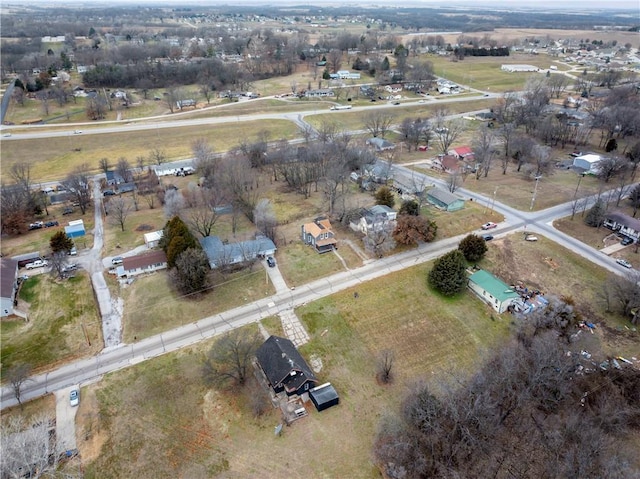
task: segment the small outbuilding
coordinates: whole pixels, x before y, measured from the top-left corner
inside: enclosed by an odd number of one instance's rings
[[[18,288],[17,278],[18,274],[18,262],[16,259],[4,258],[0,258],[0,317],[5,317],[13,314],[16,300],[16,296]]]
[[[310,390],[309,395],[318,412],[320,412],[331,407],[339,404],[339,397],[337,392],[333,386],[329,383],[325,383]]]
[[[144,238],[145,244],[148,249],[152,249],[160,245],[159,243],[163,236],[163,230],[156,231],[144,234]]]
[[[459,210],[464,207],[464,200],[450,192],[437,187],[433,187],[427,193],[427,201],[437,207],[450,212]]]
[[[68,237],[73,239],[85,236],[85,229],[84,225],[83,220],[76,220],[68,222],[68,226],[65,226],[65,232]]]
[[[573,163],[573,167],[580,168],[586,171],[593,171],[597,169],[597,165],[602,159],[600,155],[594,154],[586,154],[574,158]]]

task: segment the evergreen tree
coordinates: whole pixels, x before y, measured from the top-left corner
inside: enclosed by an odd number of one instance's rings
[[[488,249],[485,240],[481,237],[474,234],[470,234],[461,241],[458,248],[463,254],[467,261],[472,262],[480,261]]]
[[[63,252],[69,253],[74,245],[73,240],[67,236],[64,230],[60,230],[53,235],[50,240],[50,246],[52,253]]]
[[[167,263],[169,268],[173,268],[179,255],[190,248],[200,249],[200,245],[187,226],[178,216],[175,216],[165,224],[163,237],[159,243],[167,255]]]
[[[390,63],[388,57],[385,56],[381,65],[381,70],[384,71],[388,71],[390,68]]]
[[[604,220],[606,209],[603,199],[598,199],[590,210],[585,218],[585,223],[590,226],[595,227],[600,227]]]
[[[418,203],[414,200],[406,200],[403,201],[399,211],[399,215],[405,215],[418,216],[420,213],[420,208]]]
[[[376,205],[385,205],[392,209],[395,204],[395,197],[391,189],[387,186],[382,186],[376,191],[375,195]]]
[[[433,267],[428,276],[429,284],[445,296],[452,296],[462,291],[465,287],[467,283],[466,267],[464,255],[458,250],[454,250],[437,259]]]

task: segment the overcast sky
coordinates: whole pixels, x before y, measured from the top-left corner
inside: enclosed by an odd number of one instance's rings
[[[465,6],[483,6],[504,9],[514,9],[523,8],[543,10],[552,9],[571,10],[577,14],[582,10],[595,10],[618,9],[637,10],[640,23],[640,0],[518,0],[453,0],[449,1],[433,0],[374,1],[368,0],[350,0],[346,1],[326,0],[243,0],[240,4],[245,5],[329,5],[334,6],[344,4],[349,5],[404,6],[419,6],[417,5],[440,7]],[[125,4],[129,6],[146,5],[201,6],[221,4],[232,5],[236,3],[232,0],[188,0],[184,1],[176,0],[108,0],[41,0],[40,5],[52,4],[56,5],[83,4],[89,6],[100,6],[118,4]],[[0,0],[0,5],[11,5],[13,0]]]

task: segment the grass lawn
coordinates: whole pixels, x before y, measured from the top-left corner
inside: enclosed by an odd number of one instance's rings
[[[123,322],[124,327],[123,342],[134,342],[134,337],[140,339],[169,330],[184,324],[197,321],[201,319],[265,297],[274,294],[273,286],[265,281],[265,273],[257,263],[252,271],[246,270],[223,277],[215,272],[210,275],[213,289],[202,295],[191,297],[180,297],[170,283],[168,271],[162,271],[136,279],[131,285],[122,288],[120,292],[125,304]]]
[[[289,287],[304,284],[312,281],[345,270],[338,257],[332,253],[318,254],[311,246],[304,245],[300,240],[287,246],[278,252],[278,266]]]
[[[144,234],[162,229],[165,225],[167,221],[165,217],[163,209],[158,200],[154,209],[149,209],[148,205],[144,199],[140,196],[139,203],[139,211],[131,211],[126,220],[125,225],[125,231],[122,230],[119,224],[112,223],[109,216],[105,216],[104,228],[105,234],[104,241],[105,248],[104,255],[114,255],[134,248],[138,246],[144,245]],[[129,195],[123,195],[124,198]]]
[[[0,322],[2,349],[0,353],[3,372],[14,363],[29,363],[36,372],[52,369],[65,362],[99,353],[103,346],[101,324],[91,288],[89,275],[80,270],[74,278],[62,281],[56,280],[46,274],[34,275],[23,283],[20,293],[19,309],[27,313],[29,319],[26,323],[20,319]]]
[[[436,222],[438,227],[436,240],[456,236],[464,233],[469,232],[470,228],[478,228],[483,224],[489,221],[497,222],[501,222],[504,218],[490,208],[490,205],[482,204],[470,201],[466,201],[464,209],[454,212],[449,212],[438,209],[430,205],[423,206],[421,209],[421,214]]]
[[[236,146],[243,140],[252,141],[261,132],[266,132],[268,140],[290,139],[298,136],[298,129],[292,122],[281,120],[272,120],[268,122],[258,121],[233,124],[223,124],[199,128],[185,127],[92,135],[74,135],[67,137],[55,137],[40,139],[18,140],[3,142],[2,147],[3,168],[9,169],[12,164],[22,162],[32,165],[32,178],[36,181],[61,179],[69,172],[85,162],[97,173],[100,159],[106,156],[113,165],[123,156],[133,165],[137,156],[148,157],[151,150],[157,147],[165,152],[168,161],[190,157],[192,142],[198,139],[206,139],[216,151],[226,151]]]

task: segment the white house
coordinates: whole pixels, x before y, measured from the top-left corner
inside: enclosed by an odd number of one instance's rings
[[[167,268],[167,261],[166,254],[161,249],[150,253],[123,258],[123,264],[117,268],[117,277],[130,277],[152,272]]]
[[[510,287],[487,271],[480,270],[469,277],[468,286],[479,298],[488,304],[499,313],[505,312],[510,305],[519,299],[519,294]]]
[[[351,219],[350,224],[350,228],[355,231],[358,231],[366,235],[370,232],[376,230],[380,227],[394,227],[397,216],[397,212],[385,205],[375,205],[367,209],[362,209],[359,214]]]

